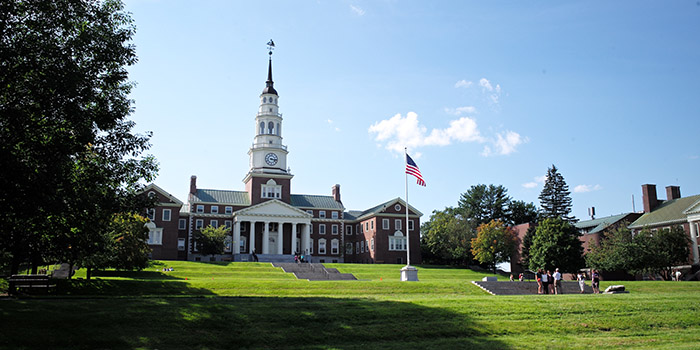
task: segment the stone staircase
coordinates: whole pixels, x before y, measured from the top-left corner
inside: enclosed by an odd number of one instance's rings
[[[485,281],[472,281],[472,283],[478,286],[487,292],[494,295],[520,295],[537,294],[537,282],[501,281],[493,281],[489,282]],[[562,286],[563,294],[580,294],[578,282],[574,281],[562,281]],[[590,285],[590,281],[586,281],[586,285],[584,289],[584,294],[592,294],[592,289]]]
[[[331,280],[357,280],[351,273],[340,273],[336,268],[327,268],[319,263],[295,263],[273,263],[272,266],[281,268],[288,273],[293,273],[297,279],[306,279],[310,281]]]

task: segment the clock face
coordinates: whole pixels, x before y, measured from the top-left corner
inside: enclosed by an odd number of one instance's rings
[[[278,157],[276,154],[272,153],[268,153],[265,157],[265,160],[268,165],[273,166],[277,163],[278,159]]]

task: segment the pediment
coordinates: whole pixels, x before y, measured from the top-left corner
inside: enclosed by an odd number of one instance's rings
[[[182,202],[174,196],[153,183],[151,183],[142,190],[141,193],[145,193],[154,192],[160,194],[160,198],[158,198],[161,203],[167,203],[172,204],[183,205],[183,202]]]
[[[279,200],[273,199],[238,211],[234,215],[239,216],[273,217],[280,217],[311,218],[311,215],[305,212]]]
[[[699,200],[685,210],[682,212],[687,215],[696,214],[700,214],[700,200]]]

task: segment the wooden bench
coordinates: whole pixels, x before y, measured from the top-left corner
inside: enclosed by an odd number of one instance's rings
[[[51,281],[48,275],[13,275],[8,279],[9,285],[9,293],[15,293],[19,289],[45,288],[48,293],[49,288],[53,288],[57,285],[51,283]]]

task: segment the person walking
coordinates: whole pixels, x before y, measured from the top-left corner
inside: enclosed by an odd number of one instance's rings
[[[549,294],[549,279],[548,272],[544,272],[542,269],[542,282],[543,290],[544,294]]]
[[[538,294],[542,294],[543,292],[542,272],[542,269],[538,269],[535,275],[538,287]]]
[[[577,275],[577,279],[579,286],[581,295],[582,294],[584,293],[585,285],[585,276],[583,273],[579,272]]]
[[[555,270],[555,273],[553,274],[554,282],[554,290],[555,294],[563,294],[562,285],[562,276],[557,267]]]
[[[598,294],[600,293],[599,284],[600,278],[599,274],[597,270],[593,270],[592,275],[592,284],[591,284],[594,294]]]

